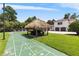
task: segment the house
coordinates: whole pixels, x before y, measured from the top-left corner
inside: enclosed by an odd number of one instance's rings
[[[68,28],[71,23],[75,21],[74,19],[68,19],[70,20],[66,19],[59,19],[61,20],[54,21],[54,23],[53,30],[56,31],[68,31]]]
[[[50,30],[49,28],[50,31],[54,31],[54,25],[50,25]]]

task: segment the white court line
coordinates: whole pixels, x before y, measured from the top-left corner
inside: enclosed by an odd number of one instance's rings
[[[19,57],[21,55],[22,49],[24,45],[22,42],[20,52],[19,53]],[[18,36],[19,36],[19,35],[18,34]],[[21,39],[21,38],[20,37],[20,39]],[[23,41],[23,40],[22,39],[22,41]]]
[[[21,40],[22,44],[21,42],[21,47],[19,55],[20,57],[23,50],[23,46],[25,45],[24,42],[26,41]],[[20,36],[18,33],[17,36]],[[22,39],[20,37],[17,38]]]
[[[49,53],[52,53],[50,51],[39,45],[40,47],[41,48],[45,49],[43,50],[46,51]],[[34,46],[35,42],[33,42],[33,44]],[[53,52],[52,54],[56,56]],[[30,47],[31,51],[33,51],[32,49],[31,49]],[[36,43],[36,45],[37,44],[39,43]],[[34,53],[35,52],[33,52],[33,53]],[[37,45],[37,46],[38,46],[38,45]]]
[[[11,40],[13,40],[13,44],[15,56],[16,56],[16,51],[15,46],[14,39]],[[12,37],[13,39],[13,36]]]
[[[36,44],[38,46],[39,45],[40,46],[40,48],[43,48],[44,50],[47,51],[48,53],[51,53],[50,51],[41,46],[37,43],[33,42],[33,44]],[[36,55],[35,52],[34,53],[30,46],[28,46],[28,44],[26,42],[25,45],[27,45],[28,48],[31,50],[32,53],[35,55]],[[54,55],[56,56],[56,54],[52,53]],[[37,44],[38,44],[38,45]]]
[[[35,42],[35,45],[39,46],[39,47],[44,49],[44,50],[48,52],[46,55],[48,55],[50,53],[56,56],[57,56],[57,55],[48,50],[42,46],[37,43],[36,42],[38,41],[34,42],[33,41],[33,45]],[[36,55],[33,51],[30,46],[28,46],[30,44],[25,43],[26,46],[27,44],[27,46],[33,54]],[[18,55],[21,55],[22,50],[23,50],[21,46],[20,54]]]
[[[36,43],[37,47],[38,45],[39,47],[44,49],[44,51],[48,51],[47,52],[52,54],[56,56],[57,55],[53,53],[42,46],[38,44],[35,42],[33,43]]]
[[[30,44],[27,44],[25,41],[27,40],[23,41],[26,43],[21,47],[19,55],[20,57],[22,50],[23,52],[23,46],[26,45],[27,45],[28,49],[29,47],[29,49],[33,55],[36,55],[33,51],[30,46],[28,46]],[[25,40],[26,38],[22,36]],[[22,35],[17,34],[20,36]]]
[[[57,54],[53,53],[45,48],[41,45],[38,44],[39,46],[43,48],[43,49],[56,56],[59,56]],[[61,53],[63,52],[57,51]],[[67,54],[62,53],[65,55]],[[38,42],[38,41],[37,40],[37,42]],[[39,43],[40,43],[40,42],[39,41]]]
[[[22,42],[20,51],[19,56],[20,56],[23,50],[23,48],[24,44]]]
[[[51,53],[47,53],[46,56],[49,56],[47,55]]]
[[[20,57],[22,51],[23,45],[24,44],[21,44],[21,48],[19,54]],[[21,38],[20,37],[20,39],[21,39]],[[22,41],[23,41],[23,40],[22,39]]]
[[[25,45],[27,45],[27,46],[30,50],[33,54],[34,55],[36,55],[33,51],[29,45],[28,47],[28,44],[25,43]]]
[[[55,56],[59,56],[57,55],[54,53],[53,53],[45,48],[41,45],[37,44],[38,45],[48,52],[55,55]],[[63,52],[57,51],[61,53]],[[62,53],[65,55],[67,54]],[[38,41],[37,40],[37,42],[38,42]],[[35,43],[36,43],[36,42],[35,41]],[[40,43],[40,42],[39,41],[39,43]]]

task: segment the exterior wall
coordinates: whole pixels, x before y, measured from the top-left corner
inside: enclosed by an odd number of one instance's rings
[[[57,20],[59,21],[55,21],[54,24],[54,31],[56,31],[55,28],[58,27],[60,32],[61,30],[61,28],[64,27],[66,28],[66,31],[68,31],[68,28],[69,24],[73,22],[73,20],[70,21],[66,20]],[[58,25],[59,22],[62,22],[62,24]]]
[[[54,31],[54,25],[51,25],[50,27],[50,31]]]

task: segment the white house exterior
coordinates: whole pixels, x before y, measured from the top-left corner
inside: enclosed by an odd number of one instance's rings
[[[54,31],[54,25],[50,25],[50,31]]]
[[[74,19],[69,19],[71,20],[65,19],[61,19],[54,22],[53,30],[56,31],[68,31],[68,28],[71,23],[75,21]]]

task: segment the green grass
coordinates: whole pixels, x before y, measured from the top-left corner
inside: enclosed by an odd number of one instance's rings
[[[48,36],[44,36],[36,38],[35,39],[51,47],[63,52],[67,54],[68,55],[75,56],[79,56],[79,36],[73,36],[69,35],[55,34],[49,34]]]
[[[0,54],[1,56],[4,52],[6,46],[7,40],[8,42],[9,33],[6,32],[5,36],[7,37],[5,38],[7,39],[3,40],[3,35],[4,34],[0,33]]]

